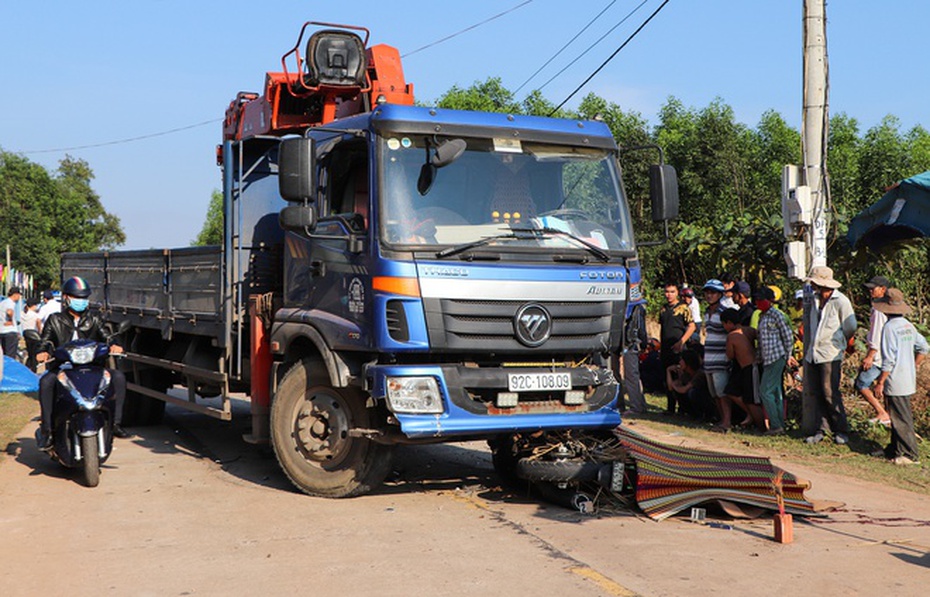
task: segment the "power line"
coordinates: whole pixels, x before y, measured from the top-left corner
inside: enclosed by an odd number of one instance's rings
[[[524,2],[498,14],[443,38],[402,55],[401,58],[405,58],[423,50],[440,44],[462,34],[503,16],[520,8],[532,2],[534,0],[525,0]]]
[[[622,19],[599,38],[579,55],[549,79],[541,86],[537,89],[541,90],[558,77],[577,62],[615,30],[623,24],[644,5],[650,0],[643,0]]]
[[[603,9],[564,45],[517,88],[513,91],[515,95],[534,78],[569,46],[608,10],[618,0],[611,0],[609,4]]]
[[[207,121],[150,134],[110,141],[93,144],[52,149],[34,150],[18,152],[24,154],[33,154],[63,152],[108,146],[128,143],[151,138],[162,136],[211,124],[221,123],[223,119],[212,119]]]
[[[550,112],[549,116],[553,115],[605,67],[650,21],[662,10],[669,0],[665,0],[614,52],[593,72],[570,94],[557,106]]]

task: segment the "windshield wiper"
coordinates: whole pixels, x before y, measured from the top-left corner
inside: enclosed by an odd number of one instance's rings
[[[551,227],[542,227],[540,228],[514,228],[510,232],[486,237],[473,241],[447,248],[436,253],[436,258],[445,258],[503,239],[537,239],[541,236],[547,234],[563,236],[574,241],[602,261],[607,263],[611,257],[598,246],[569,232]]]
[[[541,227],[539,228],[524,228],[514,229],[514,232],[528,232],[533,233],[538,236],[540,233],[545,234],[552,234],[566,237],[581,245],[600,260],[606,262],[610,260],[610,255],[596,245],[567,231],[551,227]]]
[[[506,233],[484,237],[480,239],[447,248],[436,253],[436,258],[443,258],[455,255],[476,247],[482,246],[498,240],[507,239],[530,239],[534,236],[523,234],[517,234],[514,232],[525,232],[524,228]]]

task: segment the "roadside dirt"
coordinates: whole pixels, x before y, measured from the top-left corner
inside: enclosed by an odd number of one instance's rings
[[[541,503],[529,497],[501,491],[483,443],[399,449],[395,475],[379,493],[348,500],[316,500],[293,491],[268,455],[240,441],[245,428],[170,409],[167,425],[138,430],[135,438],[119,441],[96,489],[86,489],[34,448],[31,422],[0,466],[0,582],[4,597],[47,593],[137,595],[309,594],[386,595],[432,594],[645,595],[782,595],[794,592],[817,595],[924,595],[930,579],[930,506],[924,496],[818,471],[776,458],[775,463],[814,483],[808,497],[846,502],[846,508],[819,522],[795,520],[795,543],[783,546],[772,541],[772,520],[730,521],[731,530],[700,526],[677,518],[657,523],[631,513],[589,516]],[[632,428],[666,443],[700,446],[701,441],[673,436],[637,421]]]

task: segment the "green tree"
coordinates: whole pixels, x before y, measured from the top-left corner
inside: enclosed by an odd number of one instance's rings
[[[59,255],[63,252],[97,250],[111,248],[126,241],[118,218],[105,210],[90,184],[94,175],[87,162],[66,156],[53,176],[44,168],[17,154],[0,151],[0,245],[9,244],[13,264],[20,270],[35,275],[38,286],[47,287],[57,282],[59,275]]]
[[[223,244],[224,232],[224,221],[223,196],[221,192],[215,189],[212,193],[203,227],[197,237],[190,243],[194,246],[214,245]]]
[[[94,175],[87,161],[66,156],[60,163],[56,180],[59,187],[60,203],[71,217],[60,222],[58,226],[71,228],[63,238],[66,245],[77,251],[92,251],[102,249],[111,249],[125,242],[125,235],[121,227],[119,218],[106,212],[97,193],[90,187]]]
[[[898,118],[889,115],[884,117],[880,123],[867,131],[862,140],[859,164],[859,174],[861,197],[852,206],[851,214],[857,212],[878,200],[888,187],[912,174],[907,144],[900,130],[900,122]]]
[[[498,77],[492,77],[483,82],[476,82],[469,87],[464,89],[455,85],[435,102],[436,106],[450,109],[522,114],[523,108],[520,103],[515,100],[513,93],[506,89]]]

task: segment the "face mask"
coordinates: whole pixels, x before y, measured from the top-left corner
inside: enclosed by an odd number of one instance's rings
[[[772,304],[770,301],[764,299],[760,299],[755,303],[759,309],[764,312],[770,309]]]
[[[69,302],[69,308],[73,311],[78,313],[82,313],[87,309],[89,304],[89,300],[87,299],[71,298]]]

